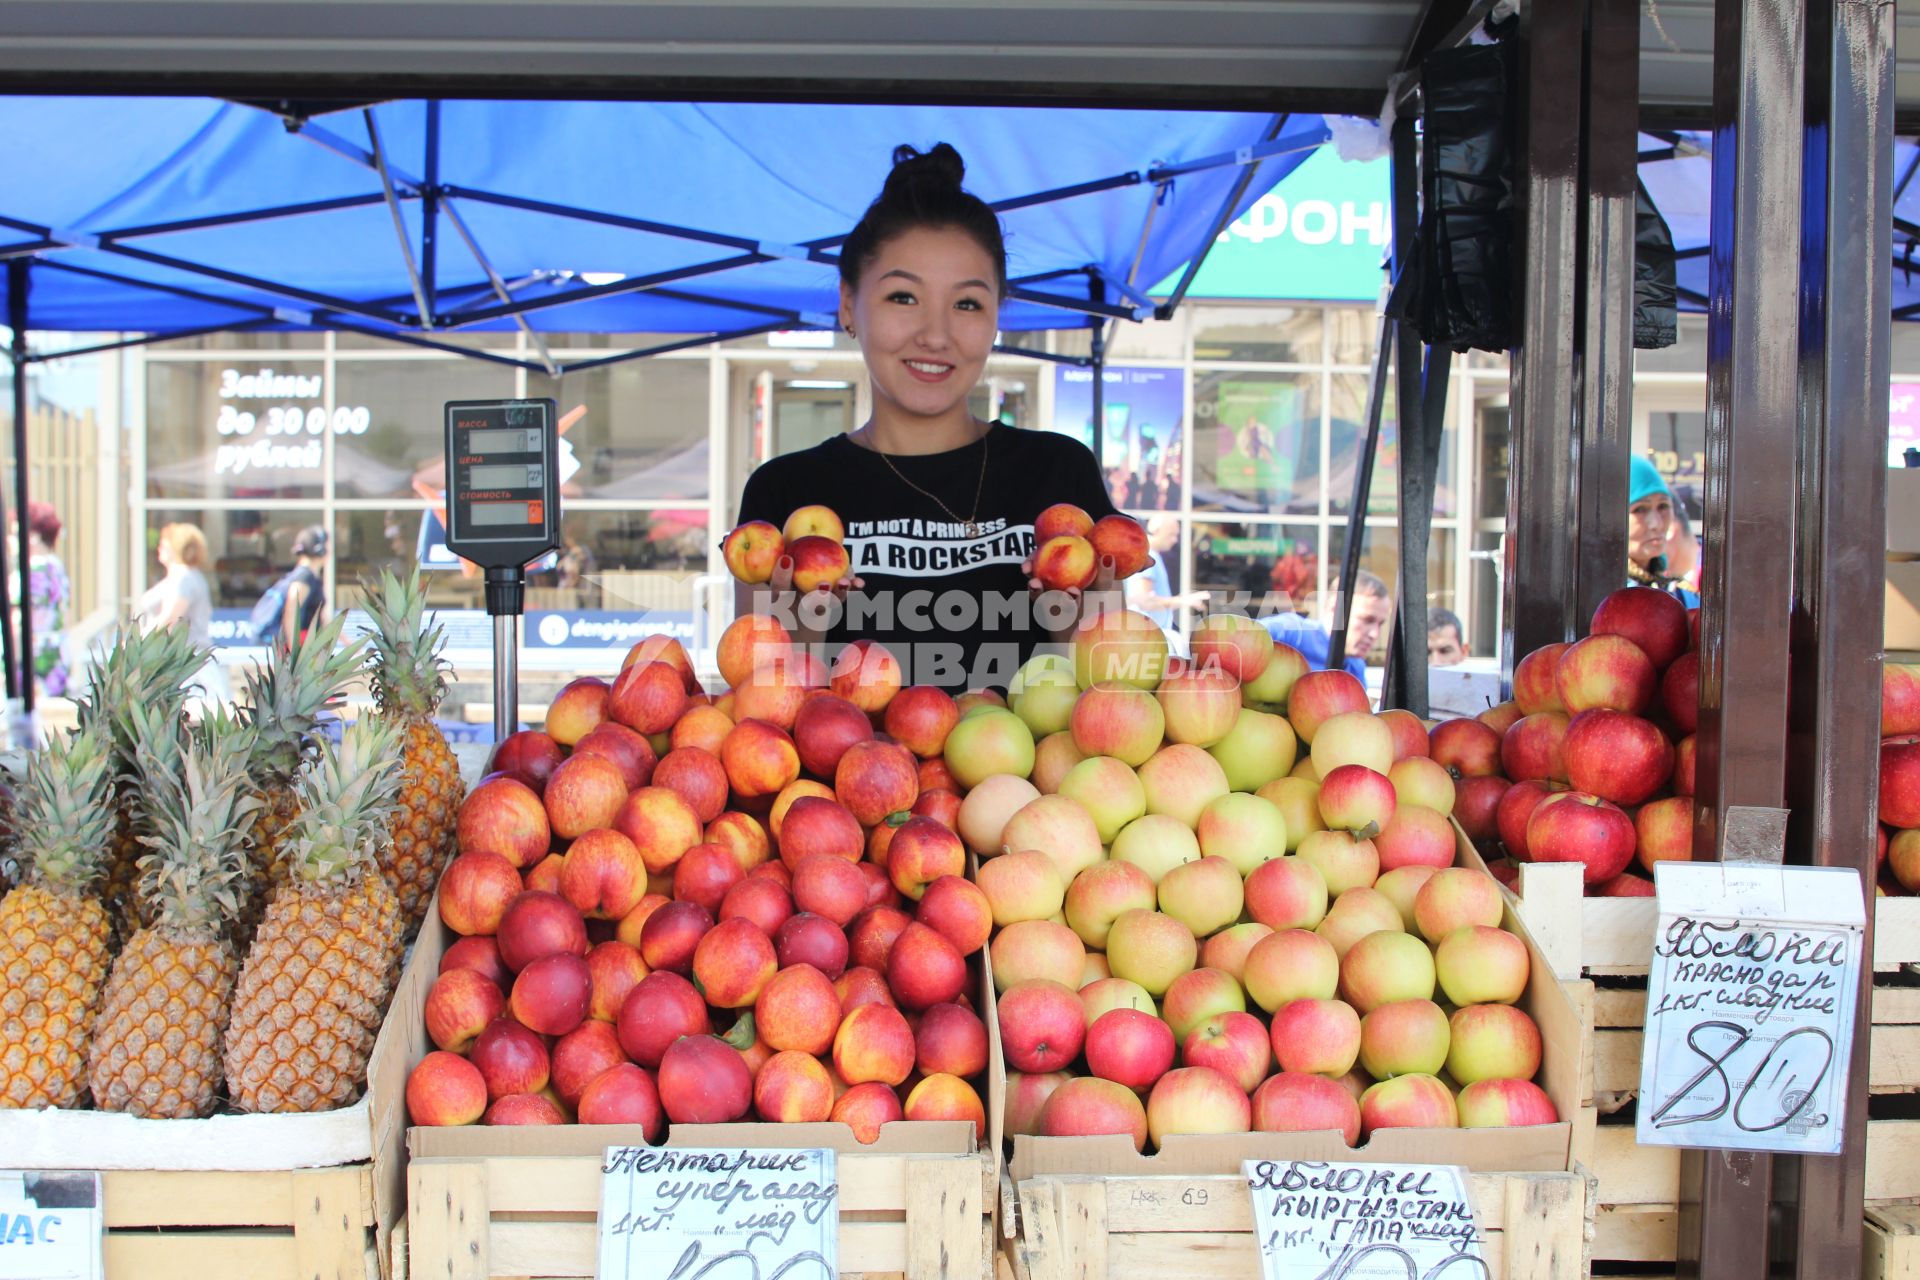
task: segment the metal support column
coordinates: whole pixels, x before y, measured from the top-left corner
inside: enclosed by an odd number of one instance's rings
[[[1516,215],[1525,245],[1518,257],[1526,265],[1519,291],[1519,345],[1511,354],[1511,453],[1505,550],[1502,668],[1507,680],[1518,658],[1546,644],[1571,638],[1574,591],[1574,372],[1576,280],[1578,276],[1581,89],[1584,4],[1551,0],[1520,8],[1521,102],[1518,111],[1524,169]]]
[[[1104,378],[1106,349],[1104,320],[1096,316],[1089,321],[1091,371],[1092,375],[1090,401],[1092,450],[1099,473],[1104,478],[1106,474],[1104,443]],[[1098,272],[1088,269],[1088,298],[1095,303],[1104,302],[1104,288]],[[1124,506],[1124,494],[1116,503],[1116,507]]]
[[[7,314],[11,337],[11,354],[13,373],[13,441],[15,474],[16,559],[19,587],[17,642],[13,625],[4,625],[5,663],[9,687],[22,701],[23,710],[31,713],[34,703],[29,538],[29,523],[27,342],[29,265],[25,259],[14,259],[7,263]],[[7,621],[9,613],[7,597],[13,587],[6,574],[5,555],[0,551],[0,622]]]
[[[1818,865],[1857,868],[1867,908],[1866,954],[1872,954],[1887,442],[1893,131],[1893,11],[1879,5],[1808,0],[1800,334],[1800,441],[1796,579],[1791,628],[1793,683],[1789,714],[1791,845]],[[1872,976],[1863,969],[1848,1084],[1845,1145],[1840,1155],[1776,1159],[1775,1194],[1781,1218],[1773,1252],[1797,1260],[1797,1276],[1811,1278],[1861,1274]]]
[[[1449,354],[1424,348],[1411,323],[1394,324],[1396,422],[1398,453],[1396,606],[1381,705],[1407,709],[1424,718],[1427,711],[1426,615],[1428,602],[1427,563],[1440,424],[1427,414],[1423,394],[1424,355],[1445,365]],[[1418,233],[1420,179],[1417,143],[1410,120],[1400,119],[1394,128],[1392,166],[1394,235],[1397,262],[1405,257],[1402,246],[1412,246]]]
[[[1578,531],[1573,626],[1583,631],[1603,597],[1625,584],[1632,383],[1639,27],[1638,0],[1590,0],[1582,157],[1586,175],[1577,358]]]
[[[1706,522],[1694,856],[1719,859],[1729,849],[1729,811],[1738,807],[1781,808],[1787,771],[1788,607],[1792,589],[1796,447],[1803,39],[1801,0],[1716,0],[1708,354]],[[1764,1154],[1690,1150],[1682,1155],[1678,1246],[1680,1275],[1712,1280],[1749,1280],[1767,1275],[1771,1162]]]

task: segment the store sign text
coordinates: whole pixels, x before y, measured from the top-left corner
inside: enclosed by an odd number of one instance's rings
[[[236,476],[259,471],[316,471],[323,465],[324,455],[321,439],[330,429],[335,436],[366,434],[371,424],[370,410],[364,406],[335,406],[330,412],[324,405],[274,404],[256,411],[228,403],[221,405],[214,424],[216,436],[228,439],[240,438],[248,443],[221,443],[216,447],[215,474]],[[265,367],[247,374],[233,368],[222,369],[219,393],[221,400],[316,399],[325,396],[324,375],[285,374]]]

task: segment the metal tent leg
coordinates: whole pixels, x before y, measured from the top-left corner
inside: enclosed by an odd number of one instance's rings
[[[1800,480],[1796,530],[1798,566],[1791,637],[1794,683],[1789,711],[1792,848],[1809,850],[1814,864],[1859,868],[1868,909],[1867,954],[1871,954],[1883,589],[1882,585],[1888,421],[1891,207],[1893,13],[1884,7],[1817,1],[1806,5],[1806,106],[1800,332]],[[1863,971],[1851,1064],[1844,1146],[1841,1154],[1776,1161],[1775,1193],[1780,1219],[1774,1253],[1793,1257],[1802,1278],[1857,1275],[1861,1267],[1872,974]]]

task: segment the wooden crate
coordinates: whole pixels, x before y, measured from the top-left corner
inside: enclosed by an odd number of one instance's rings
[[[371,1164],[286,1172],[107,1172],[103,1176],[105,1270],[109,1280],[209,1280],[220,1277],[279,1278],[305,1280],[381,1280]]]
[[[1862,1269],[1863,1280],[1920,1280],[1920,1206],[1909,1200],[1903,1203],[1869,1204],[1867,1208]]]
[[[1533,865],[1520,869],[1521,913],[1560,977],[1584,976],[1593,982],[1592,1099],[1602,1118],[1620,1113],[1637,1096],[1649,967],[1657,913],[1653,899],[1583,898],[1577,866]],[[1633,1124],[1600,1122],[1594,1130],[1587,1165],[1596,1180],[1592,1253],[1597,1273],[1610,1263],[1639,1264],[1670,1262],[1676,1257],[1679,1150],[1636,1145]],[[1877,899],[1868,1078],[1871,1093],[1881,1098],[1920,1092],[1920,898]],[[1872,1118],[1868,1124],[1866,1200],[1892,1202],[1920,1197],[1920,1118]],[[1886,1207],[1880,1226],[1871,1207],[1866,1225],[1868,1249],[1895,1258],[1903,1247],[1920,1251],[1920,1244],[1902,1232],[1920,1229],[1920,1217]],[[1920,1280],[1920,1252],[1916,1252],[1911,1275]]]
[[[598,1156],[497,1156],[493,1157],[415,1157],[409,1166],[409,1222],[393,1253],[408,1260],[403,1274],[426,1280],[485,1280],[489,1277],[594,1277],[602,1166]],[[843,1153],[836,1158],[840,1196],[839,1261],[841,1274],[928,1280],[980,1280],[993,1274],[996,1179],[990,1154],[939,1156]]]
[[[1260,1274],[1250,1195],[1244,1178],[1236,1176],[1168,1176],[1134,1177],[1050,1175],[1029,1179],[1003,1192],[1007,1263],[1013,1280],[1233,1280]],[[1578,1173],[1469,1174],[1468,1187],[1491,1280],[1575,1280],[1586,1275],[1587,1179]]]

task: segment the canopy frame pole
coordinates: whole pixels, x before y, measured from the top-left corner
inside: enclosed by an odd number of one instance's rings
[[[270,295],[308,304],[322,312],[333,312],[398,325],[406,325],[406,318],[396,313],[351,300],[206,264],[194,262],[128,245],[102,242],[98,247],[101,252],[122,256],[183,272],[238,285]]]
[[[104,243],[204,229],[240,225],[380,204],[385,197],[377,192],[363,195],[343,197],[151,224],[143,224],[91,234],[88,239]],[[0,258],[35,255],[89,246],[81,242],[53,237],[51,228],[36,228],[37,240],[0,246]],[[13,219],[0,219],[0,224],[24,228],[32,226]]]
[[[387,165],[377,123],[372,110],[368,108],[362,112],[372,146],[372,154],[385,196],[385,202],[392,219],[397,240],[419,314],[419,326],[429,332],[434,326],[433,308],[427,294],[395,192],[393,181]]]
[[[432,328],[437,322],[438,294],[437,267],[438,227],[441,196],[438,188],[440,144],[441,104],[440,99],[428,99],[426,106],[424,161],[426,183],[423,193],[421,256],[421,282],[424,294],[422,327]]]
[[[402,344],[469,357],[477,360],[535,372],[548,372],[545,368],[535,362],[481,349],[468,348],[422,336],[410,330],[391,330],[345,322],[332,322],[330,328]]]
[[[443,203],[444,214],[488,279],[494,292],[505,308],[511,308],[516,299],[475,238],[454,201],[448,198]],[[497,308],[503,314],[512,316],[517,326],[533,345],[545,372],[556,378],[560,376],[560,367],[552,355],[544,335],[533,329],[522,311]]]
[[[1200,250],[1188,263],[1168,300],[1155,309],[1156,318],[1166,320],[1171,318],[1184,298],[1217,240],[1231,224],[1236,210],[1257,173],[1258,165],[1244,166],[1216,217],[1210,233],[1202,243]],[[1290,117],[1290,113],[1280,113],[1271,118],[1262,143],[1270,142],[1278,137]]]
[[[182,286],[142,280],[116,273],[56,260],[37,260],[36,264],[40,269],[60,271],[133,287],[147,289],[217,306],[250,313],[249,321],[269,322],[279,318],[273,308],[242,301],[225,299]]]
[[[20,588],[17,649],[12,626],[0,627],[8,685],[20,699],[24,711],[31,713],[34,703],[32,641],[29,523],[27,342],[29,274],[29,262],[15,259],[7,264],[7,311],[11,337],[13,436],[15,477],[16,555]],[[0,545],[0,619],[12,612],[6,598],[11,589],[6,571],[4,547]]]
[[[1096,318],[1089,321],[1090,336],[1091,402],[1092,417],[1091,428],[1092,450],[1098,472],[1105,477],[1104,425],[1105,414],[1104,377],[1107,348],[1104,323]],[[1087,288],[1090,301],[1098,303],[1104,300],[1104,285],[1100,273],[1092,267],[1087,267]]]
[[[1399,457],[1397,466],[1395,607],[1381,706],[1407,709],[1424,718],[1427,699],[1425,624],[1427,606],[1426,569],[1432,514],[1432,485],[1427,480],[1427,413],[1422,392],[1423,380],[1435,377],[1434,360],[1446,370],[1446,357],[1422,344],[1419,333],[1403,319],[1396,319],[1391,328],[1394,345],[1396,424]],[[1392,135],[1392,210],[1396,279],[1400,279],[1413,256],[1419,233],[1419,147],[1410,121],[1396,120]],[[1448,373],[1438,374],[1443,398]],[[1364,538],[1364,510],[1358,513]]]
[[[1395,326],[1383,309],[1378,319],[1375,356],[1369,388],[1367,424],[1355,468],[1339,577],[1334,584],[1336,592],[1330,617],[1326,670],[1341,670],[1345,665],[1350,601],[1356,584],[1365,529],[1364,512],[1369,503],[1378,442],[1380,438],[1389,363],[1393,356],[1393,344],[1388,340]]]
[[[1693,849],[1695,858],[1722,860],[1734,853],[1729,818],[1735,808],[1781,809],[1786,799],[1791,620],[1787,609],[1733,608],[1741,590],[1756,583],[1792,587],[1797,448],[1803,113],[1803,6],[1800,0],[1717,0],[1714,10],[1714,89],[1707,360],[1706,543],[1713,551],[1704,561]],[[1681,1155],[1677,1251],[1682,1271],[1703,1280],[1736,1280],[1769,1272],[1773,1159],[1765,1153],[1687,1149]]]
[[[1873,570],[1884,554],[1889,400],[1892,207],[1894,24],[1892,11],[1878,6],[1808,3],[1800,307],[1800,466],[1796,589],[1792,594],[1788,793],[1790,848],[1810,850],[1812,863],[1857,871],[1866,908],[1863,954],[1873,954],[1875,850],[1883,575]],[[1774,1193],[1782,1219],[1776,1253],[1792,1252],[1802,1278],[1860,1274],[1868,1108],[1872,975],[1862,966],[1847,1087],[1843,1147],[1838,1156],[1777,1160]]]

